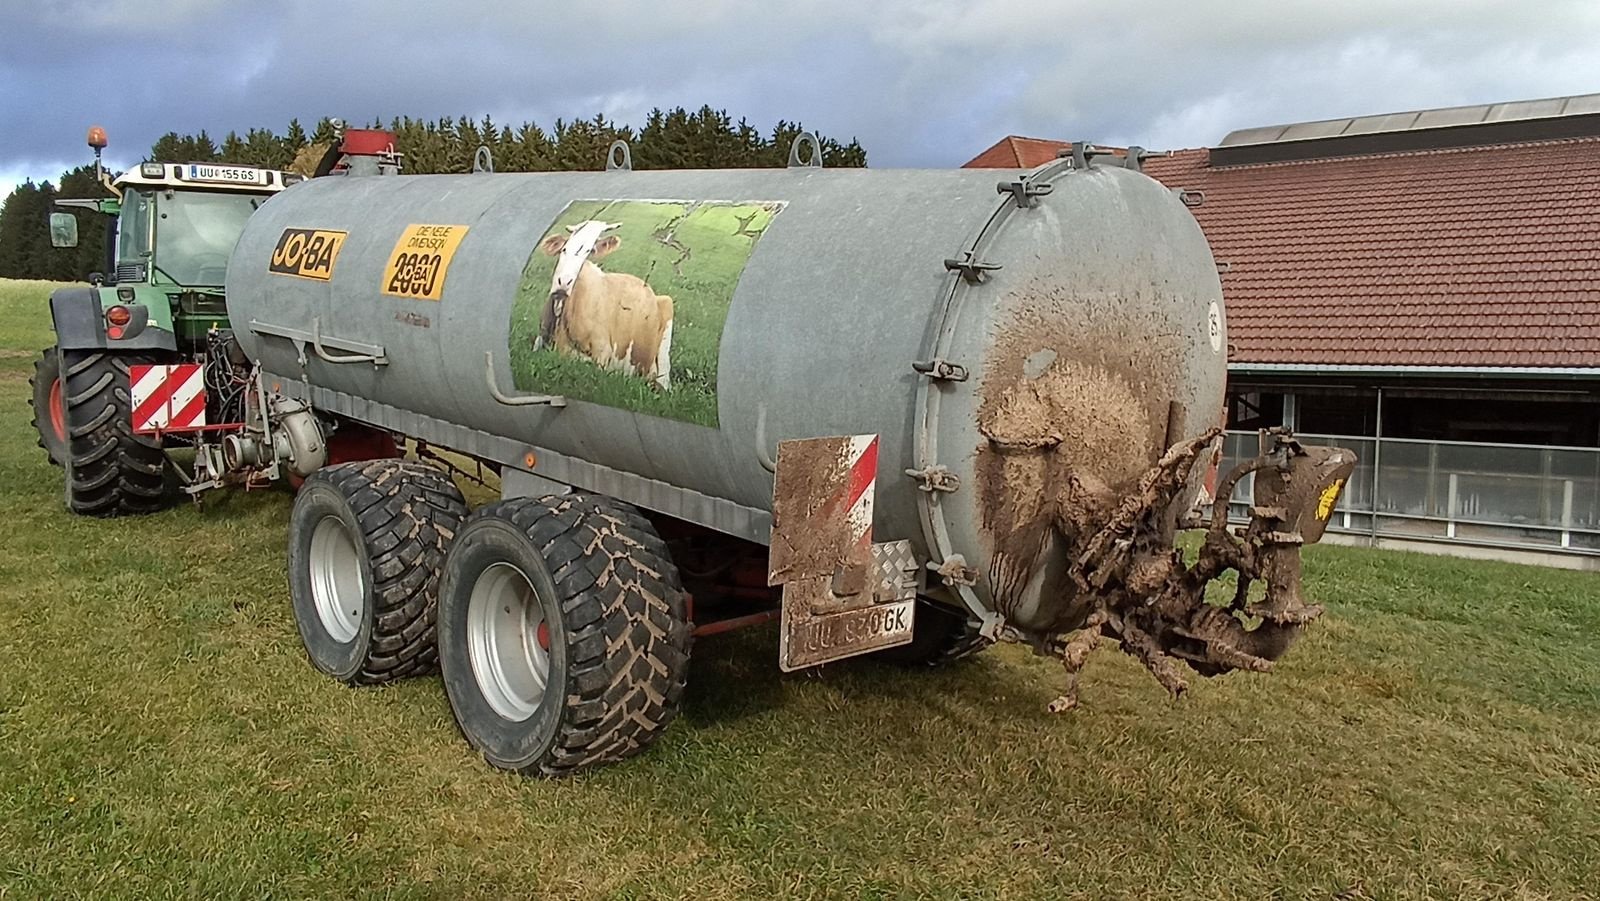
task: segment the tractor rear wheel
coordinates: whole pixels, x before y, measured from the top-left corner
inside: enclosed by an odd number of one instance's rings
[[[68,443],[62,385],[60,377],[60,361],[58,349],[53,346],[43,350],[35,361],[33,374],[30,378],[32,419],[39,436],[38,443],[46,452],[51,463],[64,466],[68,456]]]
[[[129,366],[157,362],[149,356],[93,350],[66,350],[61,352],[61,399],[66,437],[67,502],[70,510],[77,514],[106,517],[154,512],[164,507],[170,497],[165,455],[158,439],[133,432]]]
[[[434,671],[437,665],[436,632],[437,587],[445,553],[468,511],[458,487],[440,469],[421,463],[387,459],[323,467],[307,478],[297,496],[290,517],[288,565],[293,612],[309,659],[316,668],[346,684],[377,684]]]
[[[690,644],[686,596],[664,543],[646,519],[629,508],[589,494],[506,500],[481,509],[467,521],[446,560],[440,595],[439,647],[441,671],[454,715],[467,741],[493,766],[526,774],[557,776],[636,755],[654,741],[676,716],[687,678]]]

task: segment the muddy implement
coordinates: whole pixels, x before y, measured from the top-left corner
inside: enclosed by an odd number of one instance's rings
[[[1057,712],[1077,707],[1078,678],[1090,652],[1108,638],[1140,661],[1175,698],[1187,689],[1183,667],[1206,677],[1237,670],[1266,672],[1324,608],[1306,602],[1301,593],[1300,547],[1318,541],[1357,460],[1347,449],[1303,445],[1284,429],[1261,433],[1265,453],[1236,467],[1222,478],[1204,524],[1204,537],[1191,563],[1174,541],[1176,528],[1203,522],[1181,522],[1175,511],[1195,464],[1214,449],[1218,429],[1172,447],[1140,480],[1138,486],[1087,539],[1074,546],[1068,575],[1088,609],[1081,628],[1031,639],[1037,650],[1060,658],[1068,674],[1068,691],[1050,705]],[[1248,523],[1230,529],[1227,515],[1234,490],[1246,475],[1255,476],[1255,500]],[[1236,590],[1224,605],[1208,600],[1208,588],[1229,570],[1235,572]]]

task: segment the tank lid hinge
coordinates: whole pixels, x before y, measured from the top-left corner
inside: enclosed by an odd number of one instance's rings
[[[961,258],[952,258],[944,260],[944,266],[947,271],[959,272],[963,279],[969,284],[976,285],[985,283],[988,278],[988,273],[1002,268],[1001,264],[982,262],[976,259],[971,251],[963,251]]]
[[[997,193],[1002,195],[1010,194],[1018,207],[1024,209],[1033,208],[1038,205],[1038,198],[1050,194],[1054,189],[1054,184],[1047,182],[1040,182],[1024,177],[1018,180],[998,183],[996,187]]]
[[[919,481],[919,488],[925,492],[941,492],[952,493],[960,489],[960,478],[946,466],[939,464],[920,469],[906,469],[905,474]]]
[[[917,361],[912,364],[913,370],[936,380],[960,382],[966,381],[969,375],[968,370],[962,365],[949,362],[941,358],[936,358],[926,361]]]

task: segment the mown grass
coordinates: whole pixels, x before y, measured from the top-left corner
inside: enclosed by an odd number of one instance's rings
[[[1088,666],[1081,711],[1058,718],[1043,711],[1060,686],[1056,665],[1004,647],[952,672],[906,672],[862,663],[781,677],[770,630],[706,639],[697,646],[685,714],[646,756],[561,783],[518,779],[487,769],[461,742],[436,678],[360,692],[335,685],[306,665],[291,618],[282,564],[287,493],[239,493],[137,520],[75,520],[61,509],[59,479],[26,430],[25,372],[8,357],[0,374],[0,737],[0,897],[821,898],[1580,898],[1600,892],[1600,596],[1595,575],[1320,546],[1307,552],[1307,590],[1331,609],[1274,674],[1201,681],[1176,705],[1130,660],[1105,651]],[[41,287],[0,284],[0,319],[8,347],[40,345]]]

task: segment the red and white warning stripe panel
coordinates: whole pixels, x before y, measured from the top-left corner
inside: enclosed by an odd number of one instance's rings
[[[850,436],[845,452],[849,474],[846,491],[847,500],[845,521],[850,531],[850,546],[870,546],[872,542],[872,527],[879,445],[878,434]]]
[[[137,433],[169,432],[201,429],[206,426],[206,399],[202,366],[196,363],[163,365],[130,365],[130,388],[133,431]]]
[[[777,585],[804,578],[831,577],[839,567],[852,563],[865,565],[870,559],[879,440],[876,434],[786,440],[779,443],[774,487],[773,536],[769,553],[769,585]]]

